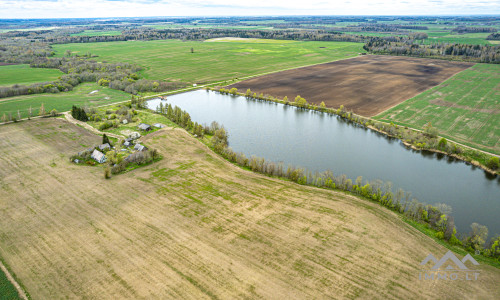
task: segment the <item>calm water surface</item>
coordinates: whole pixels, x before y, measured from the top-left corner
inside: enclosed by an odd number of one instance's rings
[[[229,134],[229,145],[234,151],[265,158],[272,161],[303,167],[313,171],[331,170],[336,175],[345,174],[354,181],[357,176],[363,176],[363,181],[378,179],[393,182],[393,193],[399,188],[409,191],[421,202],[430,204],[445,203],[451,206],[457,229],[462,232],[468,232],[473,221],[487,226],[491,236],[500,232],[500,178],[492,178],[480,169],[444,156],[406,149],[398,140],[388,138],[378,133],[349,124],[337,117],[274,103],[252,100],[239,96],[221,95],[211,91],[199,90],[170,96],[166,102],[178,106],[189,113],[193,121],[203,124],[209,124],[213,121],[217,121],[227,129]],[[154,109],[159,105],[160,99],[148,101],[149,108]]]

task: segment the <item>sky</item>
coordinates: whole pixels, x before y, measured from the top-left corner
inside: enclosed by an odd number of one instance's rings
[[[182,0],[0,0],[0,18],[91,18],[124,17],[171,16],[257,16],[296,15],[452,15],[495,14],[500,15],[500,0],[358,0],[347,0],[343,1],[331,0]]]

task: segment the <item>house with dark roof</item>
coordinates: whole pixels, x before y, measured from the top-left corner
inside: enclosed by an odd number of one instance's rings
[[[151,130],[151,126],[147,124],[143,123],[142,123],[138,125],[138,127],[140,130],[147,131]]]
[[[95,160],[99,163],[104,163],[106,160],[106,156],[101,152],[96,149],[97,150],[94,150],[91,156],[91,158]]]

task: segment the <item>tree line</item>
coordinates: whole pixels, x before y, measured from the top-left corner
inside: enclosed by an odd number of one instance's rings
[[[415,42],[407,37],[374,37],[362,47],[367,51],[377,54],[402,55],[422,57],[440,58],[454,60],[488,63],[500,63],[500,46],[494,45],[476,45],[456,43],[443,43],[421,44]]]

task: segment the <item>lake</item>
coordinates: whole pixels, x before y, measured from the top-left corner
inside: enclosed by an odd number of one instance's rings
[[[457,230],[461,232],[469,232],[471,223],[476,222],[487,226],[491,236],[500,232],[500,178],[486,174],[483,170],[443,155],[407,149],[400,141],[349,123],[339,117],[275,103],[255,100],[249,100],[242,96],[222,95],[212,91],[199,90],[170,96],[165,100],[155,99],[148,101],[148,108],[155,109],[161,101],[178,106],[189,113],[193,121],[203,124],[210,124],[213,120],[225,126],[229,134],[229,145],[234,151],[265,158],[267,160],[303,167],[313,172],[331,170],[335,176],[345,174],[354,181],[359,176],[363,176],[363,181],[378,179],[393,182],[393,193],[399,188],[409,192],[421,202],[429,204],[444,203],[451,206]]]

